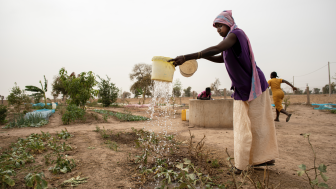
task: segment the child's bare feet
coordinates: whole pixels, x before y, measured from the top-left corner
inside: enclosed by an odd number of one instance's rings
[[[286,119],[286,123],[287,122],[289,121],[292,114],[289,114]]]

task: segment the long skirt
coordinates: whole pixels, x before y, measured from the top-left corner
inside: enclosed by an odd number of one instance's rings
[[[270,97],[269,92],[269,88],[258,97],[250,102],[238,100],[234,101],[234,111],[233,115],[234,133],[234,157],[236,169],[245,170],[248,165],[254,165],[267,162],[274,159],[279,157],[278,147],[277,143],[275,126],[272,113]]]

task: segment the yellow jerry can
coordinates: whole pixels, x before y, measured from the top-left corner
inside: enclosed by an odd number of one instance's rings
[[[181,115],[182,121],[186,121],[186,109],[183,109],[181,113]]]

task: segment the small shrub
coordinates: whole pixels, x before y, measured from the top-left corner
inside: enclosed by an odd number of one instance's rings
[[[72,104],[70,105],[65,109],[67,109],[64,114],[63,113],[62,120],[63,124],[67,125],[68,124],[71,122],[73,122],[79,119],[83,120],[84,119],[85,111],[82,109],[77,107],[76,105]]]
[[[117,143],[115,142],[110,143],[112,144],[108,144],[108,147],[113,150],[116,151],[118,151],[118,147],[119,147]]]
[[[5,127],[2,128],[10,128],[33,127],[40,127],[44,125],[48,124],[48,120],[44,119],[41,114],[37,114],[29,115],[26,119],[23,114],[14,114],[14,118],[13,121],[9,122]]]
[[[334,114],[336,114],[336,110],[331,110],[330,112]]]
[[[7,111],[8,111],[6,106],[2,105],[0,105],[0,124],[5,124],[6,122]]]
[[[30,173],[24,177],[26,184],[27,187],[29,188],[38,189],[42,189],[47,188],[48,182],[43,179],[45,177],[43,172],[39,173],[33,173],[35,174]]]

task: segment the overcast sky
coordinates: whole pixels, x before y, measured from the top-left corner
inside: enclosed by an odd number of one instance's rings
[[[49,81],[48,96],[51,97],[51,82],[62,66],[69,72],[77,73],[91,71],[101,76],[108,75],[115,84],[124,91],[128,91],[132,83],[128,77],[135,63],[150,63],[153,56],[161,56],[174,57],[184,54],[194,53],[219,43],[222,39],[212,25],[214,19],[222,10],[233,10],[233,16],[239,28],[243,29],[251,41],[257,63],[269,80],[269,73],[276,70],[280,77],[292,82],[294,76],[300,76],[314,71],[331,62],[331,73],[333,77],[336,72],[336,0],[299,0],[265,1],[248,0],[244,1],[236,0],[228,1],[174,0],[164,1],[154,0],[150,1],[132,0],[117,1],[103,0],[0,0],[0,95],[8,95],[15,82],[23,89],[25,85],[38,85],[44,74]],[[216,78],[220,78],[221,88],[230,88],[231,82],[226,70],[224,64],[217,64],[204,60],[198,60],[199,66],[197,71],[192,77],[188,78],[181,76],[177,68],[173,79],[180,78],[184,89],[191,85],[192,90],[200,92],[210,85]],[[312,88],[316,87],[320,88],[328,83],[328,68],[325,67],[309,75],[295,78],[295,86],[303,88],[308,84]]]

